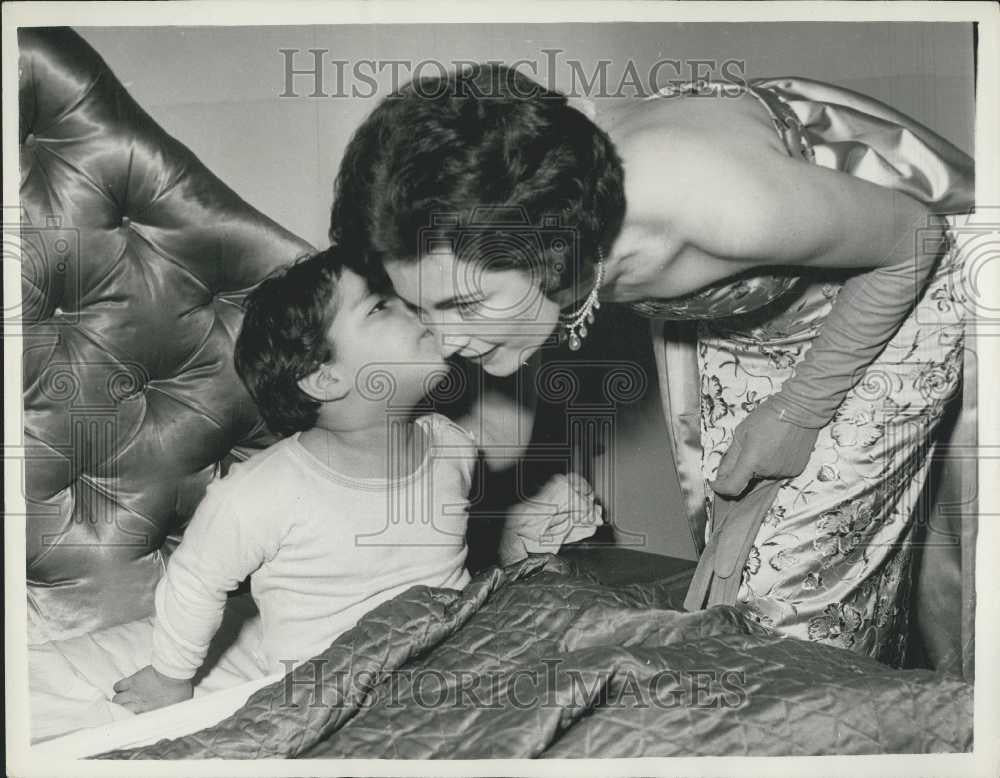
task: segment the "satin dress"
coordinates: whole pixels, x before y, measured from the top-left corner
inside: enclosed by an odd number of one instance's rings
[[[795,637],[832,644],[899,666],[905,654],[915,511],[925,483],[934,448],[934,432],[962,377],[964,317],[962,226],[974,203],[973,164],[969,157],[936,134],[880,102],[848,90],[803,78],[756,80],[743,85],[704,81],[665,91],[650,99],[743,91],[756,97],[768,112],[788,153],[807,163],[832,168],[908,194],[949,216],[951,248],[944,254],[919,301],[883,354],[869,367],[820,436],[802,475],[784,482],[745,542],[735,600],[761,623]],[[654,300],[633,304],[635,311],[650,318],[665,418],[695,543],[700,551],[713,537],[714,494],[709,486],[740,422],[793,374],[835,304],[842,277],[747,276],[674,300]]]

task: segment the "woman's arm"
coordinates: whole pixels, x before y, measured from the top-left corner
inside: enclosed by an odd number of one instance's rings
[[[631,139],[625,157],[630,219],[660,223],[675,249],[669,274],[683,285],[682,275],[688,270],[720,280],[737,272],[759,266],[807,267],[821,269],[870,269],[914,262],[917,231],[943,232],[943,224],[926,206],[909,196],[850,175],[799,160],[769,146],[732,139],[727,136],[667,131]],[[709,264],[710,269],[689,266]]]
[[[816,341],[790,380],[737,429],[732,447],[721,463],[715,489],[725,496],[739,495],[754,476],[794,477],[804,468],[819,429],[830,421],[843,399],[885,347],[913,307],[944,247],[945,223],[922,204],[907,196],[836,171],[815,166],[768,150],[723,146],[712,153],[702,140],[694,139],[660,154],[677,166],[680,176],[693,183],[685,198],[669,197],[663,205],[681,245],[671,269],[674,274],[683,273],[685,259],[709,255],[712,272],[723,272],[729,262],[735,271],[762,265],[816,268],[872,268],[846,282]],[[696,168],[705,176],[694,183]]]

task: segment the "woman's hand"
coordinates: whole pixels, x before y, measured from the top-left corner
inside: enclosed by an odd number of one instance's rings
[[[499,559],[504,566],[524,559],[529,553],[555,553],[562,545],[590,537],[603,522],[603,509],[596,501],[592,486],[583,477],[575,473],[557,475],[550,479],[532,499],[515,504],[508,512],[500,540]]]
[[[799,426],[783,419],[773,400],[767,400],[751,412],[734,430],[733,441],[720,463],[712,488],[718,495],[728,498],[735,498],[741,495],[755,478],[776,479],[794,478],[803,472],[814,449],[819,430]]]
[[[177,703],[191,698],[193,694],[193,686],[190,679],[176,679],[163,675],[150,665],[143,668],[131,676],[121,679],[114,684],[115,694],[111,702],[119,704],[136,714],[142,713]]]

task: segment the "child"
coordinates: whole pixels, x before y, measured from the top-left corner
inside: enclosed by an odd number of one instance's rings
[[[114,701],[137,713],[190,698],[193,678],[221,621],[228,593],[251,575],[251,592],[260,612],[262,674],[285,670],[318,654],[369,610],[415,585],[463,589],[470,579],[465,567],[468,496],[477,451],[469,434],[442,416],[415,411],[424,396],[447,375],[437,338],[398,297],[372,290],[332,247],[266,280],[248,297],[246,317],[236,344],[236,367],[270,429],[284,438],[210,485],[157,589],[152,664],[116,683]],[[572,511],[559,504],[549,520],[569,512],[592,525],[601,521],[590,494],[570,481]],[[522,506],[512,513],[512,528],[524,538],[532,515]],[[550,500],[559,484],[550,483],[545,492]]]

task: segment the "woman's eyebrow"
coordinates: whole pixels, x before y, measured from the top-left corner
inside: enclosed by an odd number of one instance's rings
[[[445,310],[456,307],[459,305],[471,302],[477,302],[482,299],[482,295],[458,295],[436,303],[433,307],[438,310]]]

